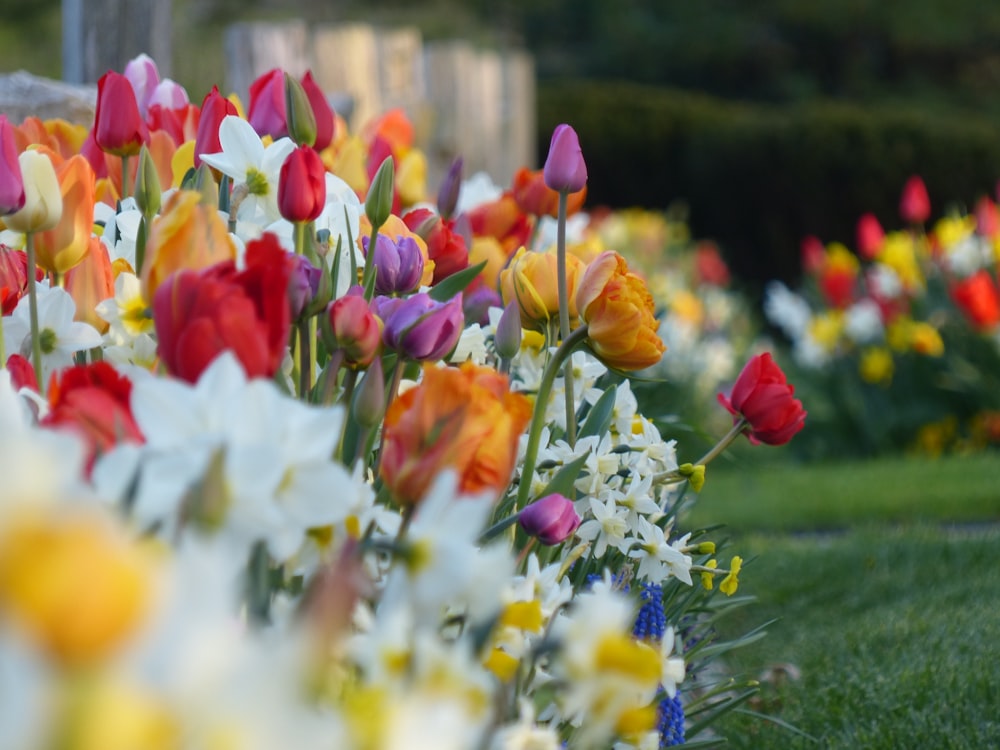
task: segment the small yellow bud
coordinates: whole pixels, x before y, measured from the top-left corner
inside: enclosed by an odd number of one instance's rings
[[[739,582],[738,577],[742,563],[742,558],[738,556],[734,556],[730,564],[730,571],[720,584],[720,591],[729,596],[733,595],[737,590]]]

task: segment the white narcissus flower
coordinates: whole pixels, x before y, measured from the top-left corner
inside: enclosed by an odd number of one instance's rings
[[[38,334],[41,345],[42,383],[47,384],[52,374],[58,370],[73,364],[73,356],[76,352],[102,346],[101,334],[91,325],[74,320],[76,306],[72,297],[62,288],[38,284],[37,289]],[[30,361],[32,357],[32,348],[29,295],[24,295],[10,317],[3,320],[3,334],[7,353],[20,353]]]
[[[603,557],[608,547],[611,546],[624,553],[628,550],[629,540],[625,537],[628,531],[627,514],[627,509],[618,507],[612,498],[604,502],[596,498],[589,498],[591,517],[584,521],[577,530],[576,535],[580,540],[595,541],[594,556],[599,559]]]
[[[237,217],[242,221],[265,226],[280,218],[277,202],[277,193],[280,170],[285,160],[296,146],[289,138],[281,138],[266,147],[249,122],[237,116],[229,115],[222,119],[219,131],[219,138],[222,152],[201,155],[201,160],[231,178],[236,188],[245,184],[247,192],[237,211]]]

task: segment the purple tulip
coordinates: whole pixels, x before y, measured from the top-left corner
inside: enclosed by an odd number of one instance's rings
[[[549,152],[544,167],[543,175],[546,186],[558,192],[574,193],[583,189],[587,181],[587,170],[577,134],[573,128],[566,124],[561,124],[556,127],[551,140]]]
[[[146,54],[142,53],[128,62],[124,68],[123,75],[130,83],[135,93],[136,101],[142,116],[146,116],[154,92],[160,81],[157,65],[153,59]]]
[[[401,237],[398,242],[383,234],[377,236],[374,252],[369,253],[370,238],[364,237],[362,241],[366,254],[376,267],[375,292],[380,295],[405,294],[415,291],[419,286],[423,274],[424,262],[420,249],[413,237]]]
[[[15,213],[24,207],[26,198],[23,180],[14,134],[13,127],[4,115],[0,115],[0,216]]]
[[[321,270],[312,265],[308,259],[302,255],[290,254],[292,261],[292,270],[288,290],[289,301],[293,320],[297,319],[301,316],[318,292],[322,274]]]
[[[539,539],[543,544],[550,545],[560,544],[570,538],[582,521],[571,500],[560,494],[552,494],[539,499],[525,507],[518,516],[518,521],[526,533]]]
[[[463,160],[460,155],[451,164],[440,186],[437,198],[437,204],[438,212],[442,219],[450,219],[455,210],[460,193],[461,188],[463,165]]]
[[[152,92],[148,104],[148,108],[157,105],[173,110],[180,109],[187,107],[190,102],[187,92],[182,86],[171,79],[167,78],[159,82]]]
[[[456,345],[464,327],[464,319],[461,293],[444,303],[433,300],[425,293],[420,293],[407,298],[397,299],[383,297],[373,300],[373,310],[384,322],[383,341],[386,347],[397,352],[404,358],[417,361],[437,361],[445,357]]]

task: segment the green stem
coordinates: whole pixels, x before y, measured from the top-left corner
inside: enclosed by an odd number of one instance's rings
[[[130,157],[127,155],[121,155],[122,169],[122,199],[130,197],[129,172],[129,163]]]
[[[43,384],[41,354],[42,356],[40,334],[38,320],[36,281],[36,259],[33,233],[29,231],[26,235],[26,246],[29,304],[30,325],[32,342],[32,362],[35,372],[39,392],[43,393]]]
[[[2,311],[0,311],[0,369],[5,368],[7,360],[6,356],[4,336],[3,333],[3,318]]]
[[[529,430],[529,437],[524,460],[521,471],[521,478],[518,488],[516,508],[520,509],[526,506],[530,493],[530,486],[535,466],[541,433],[544,425],[546,407],[556,375],[563,364],[572,353],[588,336],[588,327],[584,325],[575,330],[567,337],[562,342],[543,372],[536,397]]]
[[[349,369],[345,374],[343,386],[343,401],[345,409],[345,413],[341,428],[341,432],[337,446],[337,456],[343,459],[344,443],[350,421],[351,405],[354,390],[357,378],[357,370]]]
[[[738,436],[744,432],[749,423],[745,418],[741,418],[721,440],[710,450],[697,461],[694,465],[706,465],[723,452]]]
[[[565,340],[570,333],[569,299],[566,252],[566,229],[568,194],[562,190],[559,195],[557,226],[557,278],[559,301],[560,340]],[[564,385],[566,420],[566,438],[571,447],[575,445],[576,437],[576,419],[572,359],[568,358],[564,370]]]
[[[343,354],[342,350],[337,350],[330,357],[325,367],[323,377],[323,386],[320,399],[320,403],[326,406],[330,405],[335,399],[337,395],[337,383],[339,372],[343,362]]]
[[[305,255],[306,234],[308,226],[308,222],[294,222],[294,235],[293,233],[295,252],[299,255]]]
[[[313,365],[315,361],[315,353],[311,338],[312,329],[315,324],[315,318],[302,319],[297,325],[299,337],[300,370],[299,375],[299,397],[303,400],[309,400],[312,382]]]
[[[399,385],[401,381],[405,363],[402,357],[398,357],[393,369],[390,383],[388,388],[386,400],[386,414],[397,393]],[[380,438],[380,443],[373,467],[373,475],[377,477],[379,472],[385,433],[384,428]]]

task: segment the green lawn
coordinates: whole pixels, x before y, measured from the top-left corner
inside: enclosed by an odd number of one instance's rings
[[[723,636],[734,637],[772,619],[764,638],[732,654],[727,665],[736,676],[765,677],[750,709],[799,728],[808,739],[757,715],[730,714],[719,727],[733,748],[1000,748],[1000,524],[1000,485],[995,478],[996,456],[983,456],[936,461],[888,460],[851,466],[769,467],[759,471],[720,471],[711,478],[690,521],[699,525],[726,520],[731,552],[747,557],[739,591],[757,597],[757,603],[735,610],[720,626]],[[767,670],[790,663],[802,676],[775,684]]]

